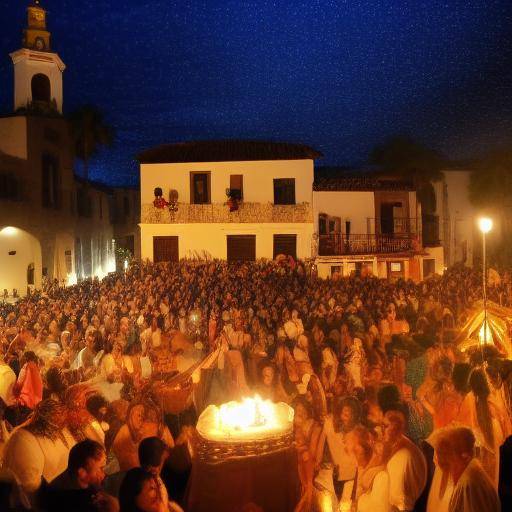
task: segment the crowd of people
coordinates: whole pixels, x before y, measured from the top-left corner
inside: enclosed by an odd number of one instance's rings
[[[236,263],[184,260],[179,263],[134,265],[126,272],[64,288],[55,283],[12,304],[0,304],[0,510],[163,511],[187,510],[187,483],[193,458],[198,402],[184,392],[178,407],[164,402],[155,385],[170,381],[214,350],[218,353],[200,403],[220,403],[257,393],[263,397],[293,406],[298,482],[297,512],[320,510],[457,512],[464,511],[492,512],[510,506],[511,480],[508,452],[512,433],[512,364],[495,348],[461,352],[455,342],[459,327],[464,324],[481,295],[481,273],[459,265],[420,283],[382,280],[369,276],[318,280],[310,263],[289,260]],[[512,278],[506,273],[489,288],[489,298],[506,308],[512,303]]]

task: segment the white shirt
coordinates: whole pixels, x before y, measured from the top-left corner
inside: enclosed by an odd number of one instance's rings
[[[412,511],[417,500],[423,491],[425,487],[427,479],[427,465],[424,457],[419,448],[407,439],[404,446],[397,450],[388,461],[387,466],[387,472],[389,476],[390,505],[400,511]]]
[[[501,508],[498,496],[492,482],[480,464],[478,460],[474,458],[470,462],[462,474],[454,488],[452,497],[449,504],[449,512],[499,512]]]
[[[67,468],[69,451],[75,443],[74,439],[67,429],[62,430],[66,445],[59,437],[54,441],[46,437],[36,436],[24,428],[19,428],[12,433],[5,447],[3,467],[12,471],[18,483],[26,492],[31,493],[37,490],[41,484],[41,478],[44,477],[47,482],[51,482]]]
[[[346,435],[344,433],[335,431],[332,416],[326,418],[324,425],[324,431],[327,443],[334,465],[338,467],[338,480],[340,481],[353,480],[356,473],[357,464],[355,459],[348,451],[345,439]]]
[[[386,471],[380,471],[375,477],[372,484],[371,489],[370,489],[359,497],[357,503],[357,512],[389,512],[389,477]]]
[[[0,399],[1,397],[8,406],[10,404],[13,397],[12,388],[16,381],[16,376],[13,370],[5,363],[0,363]]]

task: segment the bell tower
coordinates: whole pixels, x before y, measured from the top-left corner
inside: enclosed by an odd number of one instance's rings
[[[47,11],[41,6],[39,0],[35,0],[27,9],[27,26],[23,32],[22,48],[10,54],[14,67],[14,110],[25,109],[47,112],[55,111],[62,113],[63,96],[62,77],[65,66],[57,53],[52,52],[50,43],[51,35],[47,29],[46,20]]]

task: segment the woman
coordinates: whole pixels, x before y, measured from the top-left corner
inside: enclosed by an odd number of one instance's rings
[[[485,372],[482,368],[475,368],[471,373],[469,380],[469,385],[471,390],[466,396],[461,404],[458,419],[459,422],[471,428],[476,436],[477,443],[480,447],[480,457],[483,467],[497,487],[498,479],[499,457],[499,447],[503,444],[505,437],[499,420],[500,416],[500,412],[495,406],[491,399],[491,390]]]
[[[357,489],[352,494],[355,498],[357,512],[374,512],[372,511],[387,512],[389,509],[389,478],[384,464],[382,460],[382,452],[375,444],[375,439],[369,430],[362,426],[356,426],[348,436],[347,443],[349,452],[353,455],[357,463]]]
[[[153,474],[140,467],[136,467],[127,472],[124,478],[120,488],[119,500],[120,504],[120,512],[182,512],[181,508],[176,505],[165,501],[159,490],[159,485]]]
[[[295,509],[295,512],[308,512],[311,510],[313,498],[313,483],[315,468],[317,464],[318,443],[321,435],[321,427],[313,417],[313,410],[310,404],[302,397],[298,397],[294,403],[294,423],[295,441],[298,457],[298,469],[301,486],[301,498]]]

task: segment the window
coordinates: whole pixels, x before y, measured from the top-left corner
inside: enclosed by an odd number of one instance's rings
[[[243,175],[230,175],[230,187],[231,197],[239,200],[243,199]]]
[[[209,172],[191,172],[190,175],[190,200],[191,204],[209,204],[211,201],[210,186],[211,188],[211,176]]]
[[[291,256],[292,258],[296,259],[297,235],[293,234],[273,234],[273,241],[274,245],[273,250],[273,255],[274,259],[279,255]]]
[[[435,274],[435,259],[423,259],[423,277],[424,279],[429,277]]]
[[[0,174],[0,199],[6,199],[15,200],[19,198],[19,184],[17,179],[14,175],[10,173]]]
[[[324,235],[327,234],[327,216],[324,214],[320,214],[319,217],[319,233],[320,235]]]
[[[54,156],[46,154],[42,159],[42,201],[43,207],[56,209],[60,207],[59,168],[58,161]]]
[[[274,179],[274,204],[279,205],[290,205],[295,204],[295,178],[287,178],[285,179]]]
[[[34,75],[31,81],[32,101],[39,102],[45,102],[50,103],[51,99],[51,87],[49,78],[45,75],[40,73]]]

